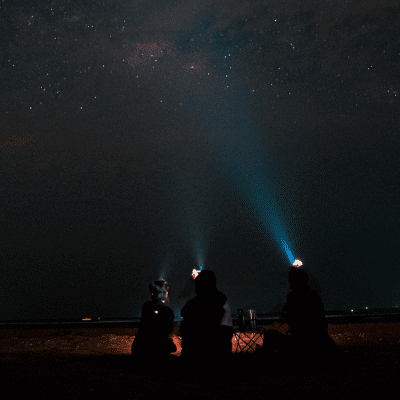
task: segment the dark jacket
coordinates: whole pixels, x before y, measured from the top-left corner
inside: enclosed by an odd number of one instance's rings
[[[181,311],[182,321],[181,329],[182,343],[182,356],[192,356],[201,357],[215,354],[220,351],[220,339],[221,331],[220,327],[225,311],[223,307],[227,300],[226,296],[216,289],[215,291],[200,295],[188,301]]]
[[[314,335],[326,335],[328,325],[325,316],[324,305],[319,295],[313,290],[308,287],[305,288],[297,289],[290,292],[287,296],[287,302],[284,307],[282,318],[289,326],[291,335],[310,336],[310,332]]]
[[[174,313],[170,308],[164,305],[158,305],[150,301],[143,304],[140,325],[136,336],[132,346],[132,354],[143,355],[147,356],[164,354],[167,355],[177,350],[172,341],[168,337],[173,330],[173,325]]]

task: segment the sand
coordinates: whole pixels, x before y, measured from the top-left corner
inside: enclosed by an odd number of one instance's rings
[[[0,357],[11,354],[30,352],[59,353],[97,355],[112,354],[129,355],[130,351],[137,329],[117,328],[87,329],[54,329],[30,331],[26,330],[0,330]],[[366,344],[370,347],[376,346],[383,342],[392,347],[397,345],[400,341],[400,323],[365,323],[361,324],[346,324],[328,325],[328,332],[338,346],[354,347],[352,352]],[[179,357],[181,349],[180,345],[179,328],[175,328],[172,337],[177,347],[177,352],[173,354]],[[275,329],[285,334],[289,326],[275,323],[265,327],[269,329]],[[249,339],[242,335],[239,342],[239,347],[245,347],[244,345]],[[238,343],[233,337],[232,344],[232,350],[236,351]],[[259,336],[254,342],[262,346],[262,340]],[[255,345],[246,351],[255,352]]]
[[[329,327],[329,332],[339,346],[340,352],[337,360],[328,360],[322,365],[308,365],[304,361],[265,359],[256,353],[232,355],[232,359],[225,365],[184,365],[179,357],[171,358],[167,365],[149,371],[140,366],[130,354],[130,348],[135,332],[131,329],[92,329],[68,331],[1,331],[0,352],[0,364],[3,380],[3,390],[9,388],[13,390],[13,395],[40,394],[40,398],[85,398],[89,397],[104,398],[154,398],[170,394],[176,397],[195,398],[263,398],[274,395],[292,398],[322,396],[334,396],[339,399],[376,393],[387,394],[396,381],[399,371],[399,356],[400,324],[376,324],[338,325]]]

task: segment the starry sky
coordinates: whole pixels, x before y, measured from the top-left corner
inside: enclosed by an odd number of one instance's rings
[[[400,1],[334,0],[327,2],[305,0],[103,1],[0,1],[0,113],[0,213],[1,217],[0,270],[0,320],[97,317],[139,317],[142,304],[149,299],[148,283],[162,276],[170,283],[169,304],[177,316],[184,303],[195,294],[191,270],[200,266],[215,271],[219,289],[226,294],[234,316],[239,308],[254,308],[258,312],[280,311],[289,290],[287,276],[293,257],[301,260],[327,309],[389,307],[400,303],[399,239],[399,140]]]

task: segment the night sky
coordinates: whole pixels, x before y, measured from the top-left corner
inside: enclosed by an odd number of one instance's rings
[[[311,278],[311,286],[319,292],[326,309],[389,307],[400,303],[400,207],[400,135],[400,10],[399,1],[328,1],[293,0],[171,1],[149,0],[121,1],[1,1],[0,6],[0,212],[1,232],[0,253],[0,320],[98,317],[139,317],[142,303],[150,299],[149,282],[162,276],[170,283],[170,305],[177,317],[184,303],[195,294],[191,270],[200,266],[215,271],[218,287],[227,297],[234,316],[239,308],[255,308],[257,312],[280,311],[289,289],[287,276],[294,257],[302,261]]]

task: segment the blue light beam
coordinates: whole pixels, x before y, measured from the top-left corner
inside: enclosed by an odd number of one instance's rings
[[[254,91],[243,85],[239,77],[233,72],[236,66],[234,62],[235,54],[223,47],[214,53],[218,60],[214,60],[214,68],[206,68],[211,72],[204,76],[205,90],[197,84],[200,77],[196,79],[195,84],[188,89],[188,81],[182,84],[178,79],[177,87],[187,107],[201,117],[210,136],[210,140],[218,151],[224,166],[228,171],[230,178],[237,188],[250,202],[250,209],[261,223],[271,231],[277,243],[292,265],[294,261],[290,241],[285,228],[275,195],[282,192],[278,186],[282,178],[281,172],[273,162],[271,157],[267,156],[266,149],[259,143],[262,141],[261,132],[265,135],[270,134],[265,127],[258,127],[256,123],[257,115],[253,115],[251,103],[254,99]],[[290,209],[290,203],[286,201],[286,208],[281,204],[281,210]],[[265,112],[268,112],[268,104],[265,104]],[[279,198],[286,200],[284,195]],[[270,181],[269,177],[276,178]]]

